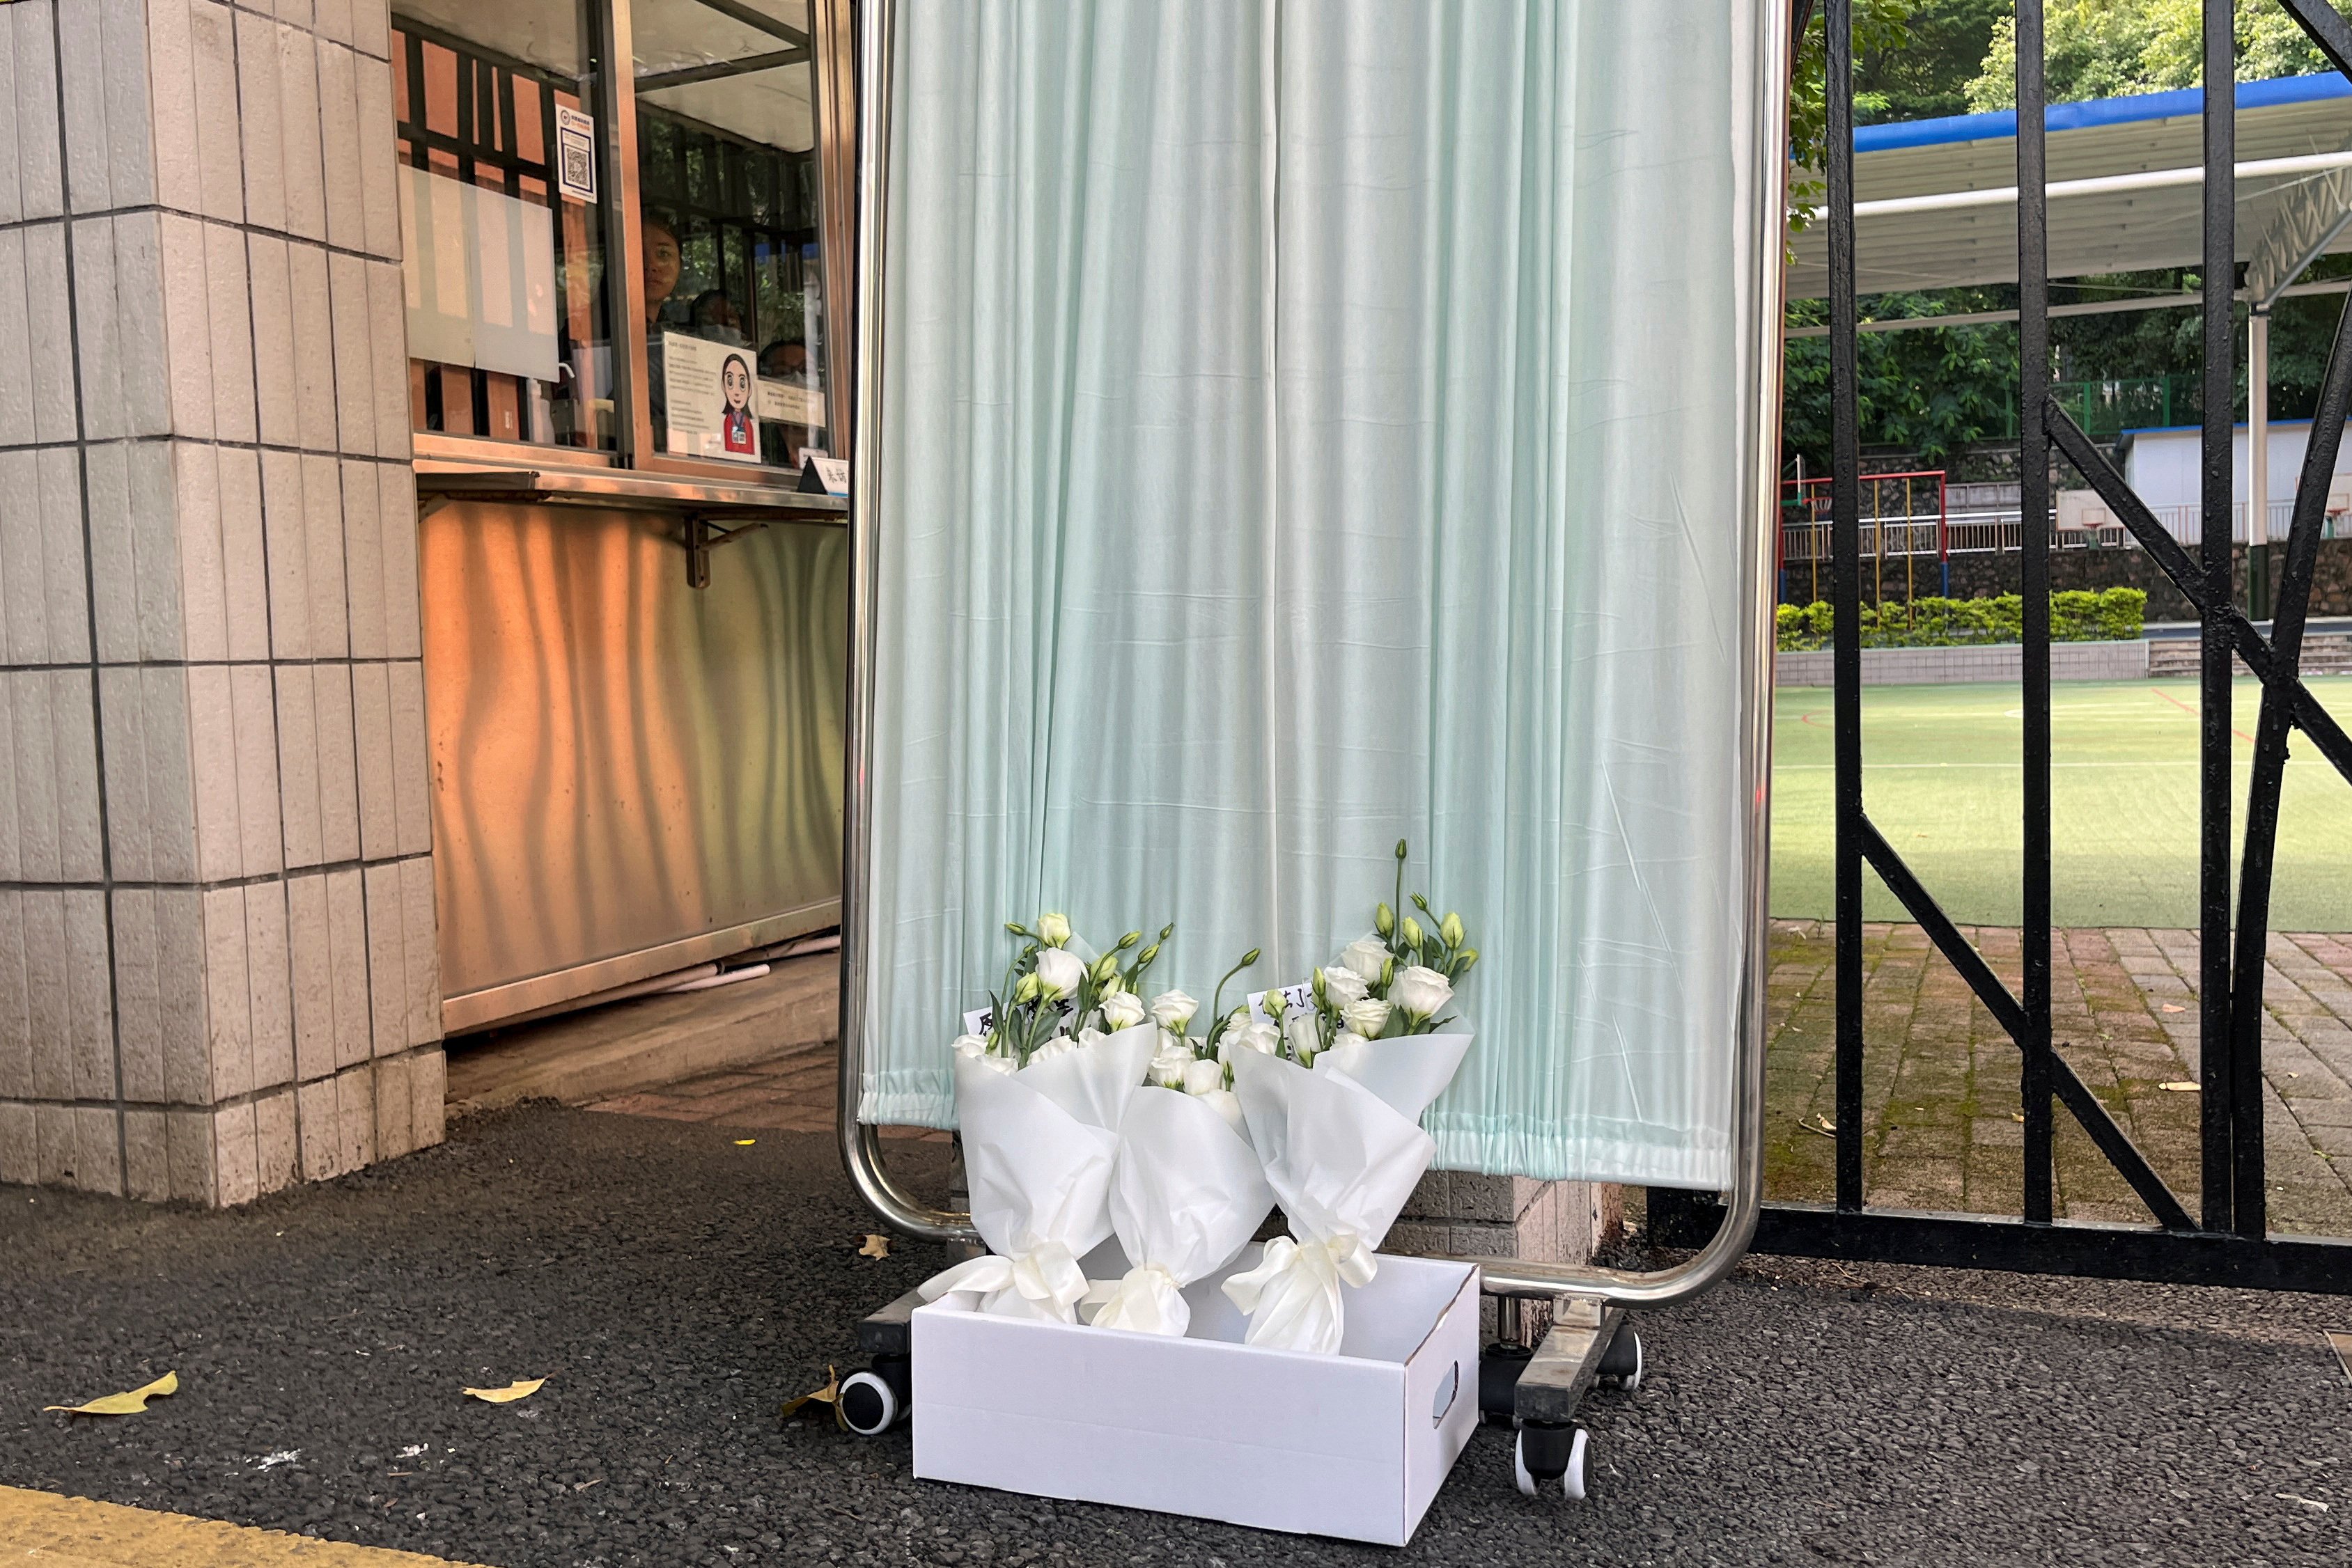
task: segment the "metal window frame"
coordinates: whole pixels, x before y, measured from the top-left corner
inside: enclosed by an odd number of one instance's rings
[[[1759,210],[1747,216],[1757,272],[1742,282],[1754,311],[1755,376],[1739,434],[1751,533],[1742,567],[1748,614],[1743,662],[1748,714],[1742,746],[1747,854],[1746,939],[1734,1049],[1734,1181],[1727,1219],[1688,1260],[1659,1271],[1633,1271],[1508,1258],[1460,1258],[1479,1267],[1486,1293],[1512,1297],[1589,1296],[1619,1306],[1660,1307],[1696,1296],[1727,1274],[1746,1250],[1759,1208],[1762,1186],[1771,707],[1778,483],[1777,432],[1780,400],[1781,263],[1789,31],[1760,6],[1755,39],[1759,132],[1753,179]],[[884,269],[895,0],[863,0],[857,15],[856,278],[854,471],[858,479],[851,507],[851,695],[847,717],[838,1129],[845,1166],[861,1197],[886,1226],[919,1239],[975,1240],[969,1215],[929,1207],[888,1171],[877,1127],[857,1120],[865,1065],[865,921],[870,893],[869,737],[872,732],[877,589],[873,541],[886,520],[889,492],[881,444]]]
[[[2273,1236],[2267,1229],[2261,1032],[2270,891],[2287,741],[2296,730],[2351,783],[2352,739],[2302,684],[2298,664],[2329,483],[2352,404],[2352,306],[2341,314],[2294,505],[2272,635],[2266,640],[2233,601],[2231,529],[2204,528],[2196,557],[2171,537],[2051,392],[2047,263],[2043,0],[2016,5],[2021,472],[2023,517],[2048,516],[2053,460],[2063,456],[2197,609],[2200,620],[2200,1215],[2194,1218],[2060,1055],[2053,1041],[2048,528],[2023,529],[2022,992],[2013,997],[1870,821],[1864,808],[1860,685],[1858,444],[1851,0],[1828,0],[1826,13],[1835,625],[1836,1203],[1769,1206],[1761,1218],[1759,1249],[1805,1255],[2352,1293],[2352,1239]],[[1862,867],[1866,861],[2021,1050],[2024,1173],[2021,1218],[1866,1209],[1863,1166]],[[2232,504],[2236,181],[2234,8],[2230,0],[2203,0],[2202,513],[2227,518]],[[2154,1215],[2154,1228],[2054,1221],[2053,1212],[2054,1110],[2062,1102]],[[2233,925],[2231,816],[2233,664],[2242,660],[2263,686]],[[2352,77],[2352,28],[2326,0],[2279,0],[2336,68]],[[1707,1206],[1671,1196],[1653,1203],[1654,1236],[1689,1244],[1706,1233]],[[1803,27],[1811,5],[1799,0],[1795,30]]]

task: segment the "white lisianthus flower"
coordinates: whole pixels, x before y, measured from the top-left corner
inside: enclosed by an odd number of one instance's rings
[[[1293,1059],[1301,1062],[1308,1062],[1323,1048],[1317,1017],[1313,1011],[1303,1009],[1287,1015],[1282,1027],[1282,1035]]]
[[[1181,1032],[1185,1030],[1197,1012],[1200,1005],[1196,999],[1177,988],[1161,993],[1150,1002],[1150,1012],[1154,1021],[1163,1029]]]
[[[959,1055],[968,1057],[981,1057],[986,1055],[988,1049],[988,1040],[984,1036],[968,1033],[959,1036],[953,1042],[952,1049]]]
[[[1237,1134],[1247,1137],[1242,1104],[1238,1095],[1231,1090],[1218,1089],[1196,1096],[1217,1111]]]
[[[1453,989],[1449,981],[1438,972],[1423,966],[1414,965],[1402,969],[1393,977],[1389,999],[1414,1018],[1427,1019],[1444,1009],[1453,998]]]
[[[1049,995],[1058,998],[1074,994],[1083,981],[1086,966],[1074,955],[1057,947],[1047,947],[1037,955],[1035,972],[1041,986]]]
[[[1231,1053],[1242,1051],[1253,1051],[1270,1055],[1277,1053],[1281,1041],[1280,1032],[1272,1022],[1258,1018],[1230,1026],[1219,1039],[1219,1061],[1229,1060]]]
[[[1107,1030],[1115,1031],[1140,1025],[1147,1016],[1143,1002],[1131,993],[1122,991],[1103,999],[1101,1009],[1104,1024]]]
[[[982,1065],[992,1071],[1005,1074],[1012,1074],[1017,1071],[1018,1064],[1009,1056],[994,1054],[985,1054],[978,1059]]]
[[[1345,966],[1336,966],[1317,971],[1321,977],[1327,998],[1335,1006],[1343,1007],[1349,1003],[1364,999],[1369,995],[1369,980]]]
[[[1052,1060],[1070,1052],[1074,1048],[1073,1042],[1066,1036],[1056,1036],[1037,1046],[1030,1054],[1029,1064]]]
[[[1190,1049],[1180,1043],[1167,1043],[1172,1037],[1163,1036],[1160,1048],[1152,1058],[1148,1071],[1148,1082],[1160,1087],[1184,1090],[1187,1070],[1196,1061]]]
[[[1351,1030],[1343,1030],[1335,1035],[1330,1050],[1335,1051],[1346,1047],[1366,1044],[1366,1038]]]
[[[1104,1030],[1089,1026],[1080,1029],[1076,1040],[1076,1048],[1085,1048],[1096,1044],[1108,1037]]]
[[[1066,915],[1058,913],[1047,913],[1040,916],[1038,923],[1038,935],[1045,946],[1057,949],[1066,946],[1072,937],[1072,928]]]
[[[1182,1086],[1187,1093],[1203,1095],[1224,1090],[1226,1068],[1219,1062],[1208,1060],[1193,1060],[1185,1065],[1182,1074]]]
[[[1350,942],[1339,956],[1339,967],[1351,972],[1368,984],[1378,980],[1390,956],[1386,946],[1376,937],[1367,936]]]
[[[1392,1007],[1390,1002],[1369,997],[1348,1004],[1341,1009],[1341,1017],[1349,1030],[1368,1040],[1377,1038],[1386,1026]]]

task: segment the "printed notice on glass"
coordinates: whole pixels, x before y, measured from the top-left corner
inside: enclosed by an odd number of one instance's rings
[[[751,463],[761,461],[757,418],[752,403],[754,379],[749,350],[682,334],[663,334],[665,407],[668,451],[674,455]]]
[[[597,200],[594,148],[594,121],[593,116],[577,110],[559,105],[555,109],[557,153],[556,169],[560,194],[592,204]]]
[[[824,425],[824,400],[820,390],[793,382],[763,379],[758,382],[758,414],[761,419],[771,422],[815,428]]]

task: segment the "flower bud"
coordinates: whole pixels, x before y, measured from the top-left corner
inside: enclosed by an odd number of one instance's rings
[[[1035,1000],[1040,991],[1040,982],[1035,972],[1023,975],[1014,988],[1013,998],[1016,1005],[1027,1004]]]
[[[1375,927],[1378,934],[1384,938],[1391,935],[1395,930],[1396,919],[1394,913],[1384,900],[1379,904],[1376,910]]]
[[[1047,913],[1040,916],[1038,931],[1040,938],[1046,946],[1058,948],[1066,946],[1072,937],[1072,928],[1066,915],[1058,913]]]
[[[1411,916],[1406,916],[1402,923],[1402,943],[1407,948],[1417,949],[1423,945],[1423,933],[1418,923]]]
[[[1130,931],[1123,936],[1113,951],[1124,951],[1135,946],[1140,942],[1142,934],[1139,931]]]
[[[1466,932],[1457,914],[1449,912],[1444,917],[1440,928],[1441,937],[1449,947],[1460,947],[1465,939]]]

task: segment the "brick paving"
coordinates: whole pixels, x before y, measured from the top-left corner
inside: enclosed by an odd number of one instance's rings
[[[2019,1052],[1916,925],[1870,924],[1864,936],[1865,1199],[1871,1206],[2013,1215],[2022,1205]],[[2160,1087],[2197,1078],[2196,934],[2184,931],[2117,928],[2061,930],[2053,975],[2053,1019],[2060,1051],[2193,1214],[2200,1180],[2199,1095]],[[2279,1231],[2352,1237],[2352,936],[2274,934],[2269,943],[2263,1041],[2271,1228]],[[1834,1118],[1833,936],[1827,922],[1774,921],[1769,995],[1768,1195],[1780,1200],[1828,1201],[1834,1194],[1833,1139],[1808,1124]],[[2149,1214],[2061,1106],[2053,1162],[2059,1214],[2079,1219],[2147,1223]],[[2018,930],[1971,926],[1965,932],[2013,991],[2021,983]]]
[[[834,1132],[837,1071],[837,1046],[826,1043],[787,1051],[772,1059],[685,1079],[654,1089],[593,1103],[587,1110],[745,1129],[824,1134]],[[885,1127],[883,1135],[938,1142],[949,1141],[946,1132],[915,1127]]]

